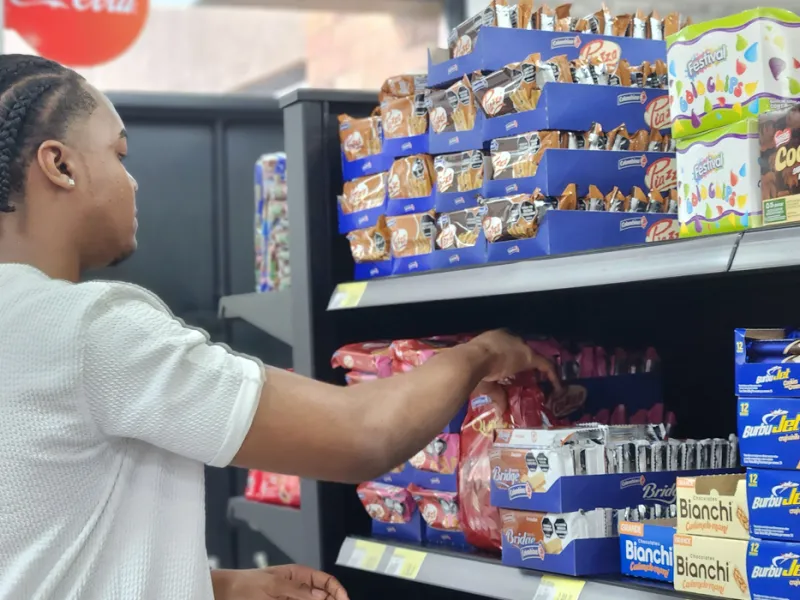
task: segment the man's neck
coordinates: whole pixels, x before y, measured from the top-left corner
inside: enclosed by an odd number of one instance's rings
[[[5,232],[0,232],[0,263],[17,263],[29,265],[41,271],[52,278],[75,282],[80,281],[80,263],[77,253],[59,247],[51,240],[47,243],[39,244],[27,237],[20,236],[15,234],[5,235],[10,233],[7,227]]]

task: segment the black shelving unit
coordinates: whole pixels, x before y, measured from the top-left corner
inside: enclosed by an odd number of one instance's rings
[[[500,327],[573,339],[593,339],[608,345],[657,347],[662,358],[667,408],[678,414],[678,437],[723,437],[735,429],[732,336],[734,327],[783,326],[797,322],[794,299],[800,288],[800,228],[772,229],[591,253],[407,276],[337,288],[352,281],[352,261],[345,238],[337,233],[336,197],[342,188],[337,115],[367,116],[376,104],[375,94],[301,90],[282,99],[288,170],[288,190],[292,229],[291,343],[294,369],[301,374],[339,384],[343,377],[330,367],[330,356],[342,344],[357,341],[458,333]],[[533,598],[545,574],[504,567],[499,561],[428,548],[412,583],[396,577],[390,563],[399,544],[383,542],[380,557],[366,569],[353,554],[358,541],[369,538],[369,521],[351,486],[304,480],[302,484],[302,533],[306,563],[335,573],[351,590],[352,598],[368,598],[376,592],[387,598],[489,597],[513,600]],[[581,600],[640,598],[646,600],[677,596],[670,587],[650,585],[641,579],[588,579]],[[246,314],[254,304],[237,315],[255,324],[264,316]],[[270,532],[273,537],[293,534]]]

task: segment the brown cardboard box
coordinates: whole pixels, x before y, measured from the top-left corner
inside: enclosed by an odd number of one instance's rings
[[[677,533],[746,540],[749,540],[749,520],[744,473],[731,475],[717,475],[694,477],[679,477],[676,482],[677,496]]]
[[[748,541],[740,540],[676,534],[674,538],[674,587],[678,592],[693,593],[737,600],[750,600],[750,595],[747,577],[747,555]]]

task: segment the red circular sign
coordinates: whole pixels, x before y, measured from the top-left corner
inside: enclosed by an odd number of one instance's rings
[[[143,29],[148,13],[148,0],[5,0],[5,26],[14,30],[41,55],[71,67],[85,67],[98,65],[116,58],[129,48]]]

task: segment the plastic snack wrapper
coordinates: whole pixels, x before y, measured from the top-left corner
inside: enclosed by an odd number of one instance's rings
[[[428,110],[431,131],[436,134],[457,131],[468,131],[474,128],[477,111],[475,99],[469,79],[465,76],[445,90],[431,90],[426,101],[426,106]]]
[[[618,187],[614,187],[606,196],[606,212],[629,212],[629,198],[624,195],[619,189]]]
[[[431,338],[415,339],[405,339],[393,341],[391,345],[392,354],[395,361],[413,366],[420,366],[434,356],[442,351],[453,347],[461,343],[468,341],[469,337],[465,336],[440,336]]]
[[[397,159],[393,163],[388,174],[388,198],[393,199],[427,197],[432,193],[433,189],[434,168],[432,158],[428,155],[414,155]]]
[[[382,378],[392,376],[392,353],[389,341],[375,341],[371,342],[356,343],[346,345],[334,352],[331,362],[332,368],[340,368],[374,374]]]
[[[387,225],[391,233],[392,256],[397,257],[404,257],[421,255],[433,252],[435,245],[436,229],[435,212],[432,210],[428,212],[391,217],[387,221]]]
[[[375,262],[387,260],[391,257],[390,246],[390,233],[386,225],[385,217],[381,216],[375,226],[349,232],[346,236],[350,244],[351,253],[353,258],[356,263]]]
[[[484,179],[484,171],[485,155],[479,150],[469,150],[464,152],[435,156],[433,163],[436,190],[441,193],[473,191],[482,187]]]
[[[478,103],[487,117],[495,117],[516,112],[522,112],[535,109],[541,92],[536,82],[539,54],[533,54],[521,62],[509,64],[502,69],[484,76],[477,72],[473,78],[472,88]]]
[[[496,8],[494,0],[492,0],[488,7],[481,12],[471,17],[454,28],[450,33],[448,37],[448,45],[450,53],[450,58],[456,58],[470,54],[473,50],[480,28],[486,26],[498,26]]]
[[[352,161],[368,157],[373,155],[380,154],[382,148],[381,139],[381,127],[379,117],[375,116],[359,119],[344,114],[338,116],[339,124],[339,134],[342,151],[348,161]]]
[[[482,227],[481,210],[479,206],[449,213],[440,214],[437,220],[437,228],[436,247],[443,250],[472,247],[477,243]]]
[[[300,479],[296,476],[290,476],[255,470],[250,470],[244,495],[247,500],[271,504],[288,506],[300,508]]]
[[[562,134],[557,131],[539,131],[492,140],[490,147],[493,175],[493,179],[498,180],[513,178],[531,177],[535,175],[545,149],[562,147]]]
[[[343,188],[343,193],[338,199],[339,204],[343,213],[348,214],[382,206],[385,202],[387,189],[385,172],[372,175],[364,176],[351,181],[345,182]]]
[[[429,526],[439,530],[454,531],[460,531],[461,527],[459,519],[459,508],[458,495],[453,492],[448,492],[427,490],[412,484],[409,489],[423,519]]]
[[[409,75],[399,75],[390,77],[386,79],[381,87],[380,94],[380,99],[413,97],[421,93],[424,93],[427,86],[427,75],[413,74]]]
[[[530,238],[534,236],[538,228],[535,222],[536,211],[531,196],[523,194],[503,197],[486,200],[484,204],[485,212],[482,222],[484,234],[488,242],[496,242]]]
[[[428,126],[428,116],[425,104],[426,96],[423,92],[422,94],[410,97],[392,98],[384,100],[381,104],[381,118],[384,137],[388,139],[416,136],[426,133]]]
[[[365,373],[358,371],[350,371],[345,374],[345,380],[347,385],[350,386],[370,381],[374,381],[379,378],[377,374],[371,373]]]
[[[361,483],[357,488],[357,493],[359,498],[370,517],[374,520],[386,523],[402,524],[410,521],[413,515],[415,504],[410,492],[404,488],[373,482]]]
[[[629,212],[642,213],[648,212],[650,201],[649,199],[642,189],[637,186],[634,186],[631,193],[629,201],[629,206],[628,208]]]
[[[459,460],[460,438],[460,434],[440,434],[423,449],[412,457],[409,461],[410,465],[419,470],[443,474],[452,474],[456,472]]]

